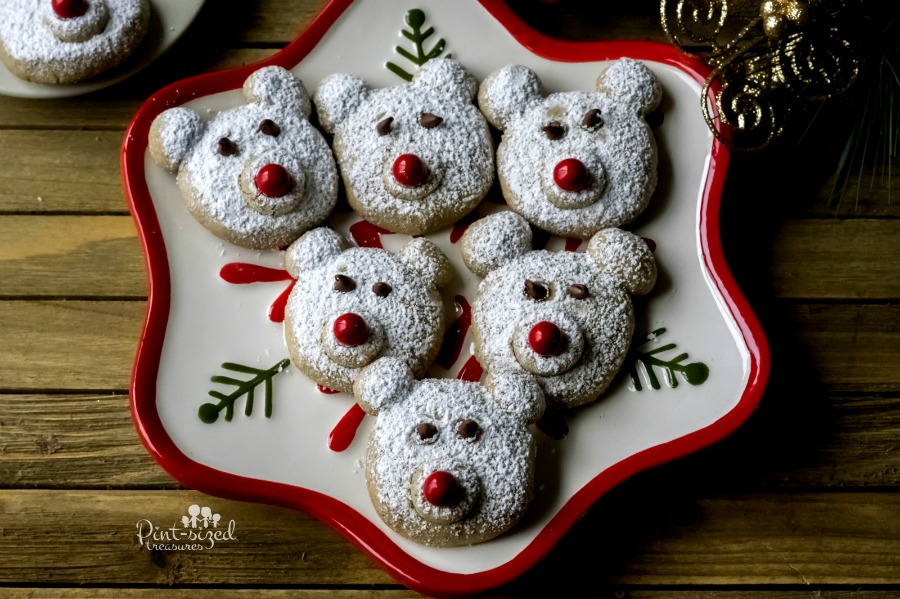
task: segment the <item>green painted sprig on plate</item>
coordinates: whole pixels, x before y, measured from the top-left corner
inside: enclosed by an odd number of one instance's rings
[[[224,419],[230,422],[234,414],[234,404],[239,398],[246,396],[245,408],[244,412],[246,416],[251,416],[254,405],[254,392],[257,387],[264,384],[265,414],[266,418],[270,418],[272,413],[272,380],[274,376],[288,367],[290,363],[290,359],[284,359],[268,369],[259,369],[240,364],[228,362],[222,364],[223,369],[235,372],[252,375],[250,379],[244,380],[236,379],[229,376],[217,375],[211,377],[212,383],[235,386],[234,392],[226,394],[214,389],[209,391],[209,395],[218,401],[218,403],[205,403],[198,409],[198,417],[205,423],[210,424],[217,421],[221,412],[225,411]]]
[[[692,385],[701,385],[709,378],[709,367],[703,362],[684,363],[690,356],[686,353],[681,353],[674,357],[666,359],[659,354],[676,349],[676,343],[665,344],[648,351],[641,351],[641,347],[660,338],[667,330],[661,327],[646,335],[644,340],[634,346],[628,360],[630,376],[635,390],[642,391],[643,387],[638,370],[638,363],[642,363],[650,386],[657,391],[662,387],[654,368],[661,370],[669,387],[674,388],[678,386],[679,382],[676,372],[687,382]]]
[[[409,29],[401,29],[402,35],[414,43],[415,54],[400,46],[395,46],[395,51],[418,67],[423,65],[429,60],[439,57],[444,51],[446,43],[443,38],[439,39],[429,51],[424,48],[424,42],[436,31],[431,26],[424,30],[421,28],[425,25],[426,15],[421,9],[410,9],[405,16],[405,21]],[[414,75],[389,60],[385,65],[387,69],[406,81],[412,81]],[[452,54],[447,54],[446,58],[452,58]]]

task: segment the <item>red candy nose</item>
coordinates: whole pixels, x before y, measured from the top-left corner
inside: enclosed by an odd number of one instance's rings
[[[544,357],[559,356],[565,349],[565,339],[559,327],[553,323],[548,321],[542,321],[533,326],[529,334],[529,344],[535,352]]]
[[[430,504],[439,507],[452,507],[456,505],[461,501],[463,493],[460,485],[456,478],[449,472],[445,471],[436,471],[429,475],[423,484],[423,490],[425,498]]]
[[[569,158],[559,162],[554,169],[554,180],[558,187],[565,191],[576,192],[583,189],[588,185],[590,178],[589,174],[584,164],[580,161],[574,158]]]
[[[276,164],[267,164],[259,170],[254,180],[257,188],[263,195],[272,198],[278,198],[286,195],[294,188],[294,179],[290,174],[283,166]]]
[[[364,319],[356,313],[348,313],[340,316],[334,321],[333,328],[333,332],[338,342],[345,346],[354,347],[364,344],[368,339],[370,335],[369,329]]]
[[[70,19],[82,16],[87,12],[88,6],[86,0],[52,0],[52,6],[53,10],[57,16],[63,19]]]
[[[428,169],[422,160],[416,154],[403,154],[396,159],[392,169],[393,175],[397,182],[406,187],[417,187],[422,185],[427,177],[428,173]]]

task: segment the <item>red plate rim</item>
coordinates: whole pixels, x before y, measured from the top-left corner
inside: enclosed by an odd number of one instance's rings
[[[701,199],[700,220],[700,244],[705,264],[743,338],[750,356],[748,382],[737,405],[713,424],[677,439],[640,452],[603,471],[575,494],[524,550],[506,564],[472,574],[447,573],[429,566],[408,555],[375,525],[342,502],[312,490],[225,473],[193,461],[179,450],[163,427],[156,408],[156,382],[170,306],[171,282],[166,248],[145,178],[144,161],[150,125],[159,112],[201,96],[239,88],[252,71],[266,65],[296,66],[313,48],[354,0],[331,0],[306,29],[280,53],[262,62],[222,72],[199,75],[172,84],[155,93],[142,105],[129,127],[122,148],[123,183],[145,253],[149,277],[148,308],[132,374],[131,411],[140,438],[156,461],[182,484],[205,493],[229,499],[273,504],[302,510],[338,530],[367,553],[400,582],[418,592],[441,597],[486,591],[515,579],[541,559],[596,500],[614,486],[638,472],[699,450],[728,436],[744,422],[757,407],[770,373],[770,354],[764,332],[727,266],[722,248],[719,225],[722,192],[729,160],[728,148],[713,139],[708,174]],[[566,41],[550,38],[529,27],[501,0],[477,0],[522,46],[540,57],[561,62],[603,61],[626,56],[675,66],[702,84],[710,71],[706,65],[663,43],[638,41]]]

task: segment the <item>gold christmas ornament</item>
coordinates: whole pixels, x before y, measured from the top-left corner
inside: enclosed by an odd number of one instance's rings
[[[673,44],[685,52],[702,58],[712,69],[702,90],[701,103],[704,117],[710,129],[719,140],[735,149],[753,151],[766,148],[782,134],[794,107],[805,101],[824,99],[845,91],[856,79],[860,66],[852,36],[858,33],[849,23],[858,19],[844,20],[849,11],[859,11],[862,0],[750,0],[661,0],[661,18],[663,27]]]

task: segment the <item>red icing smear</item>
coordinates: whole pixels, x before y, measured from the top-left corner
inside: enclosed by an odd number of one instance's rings
[[[227,282],[234,284],[245,284],[261,282],[287,281],[292,279],[291,275],[285,270],[266,267],[254,264],[234,262],[224,265],[220,271],[220,277]]]
[[[329,436],[328,445],[329,449],[336,452],[341,452],[347,449],[352,442],[361,423],[366,415],[362,408],[358,404],[354,404],[341,419],[331,432]]]
[[[351,226],[349,230],[351,235],[358,246],[372,248],[382,248],[381,235],[391,233],[391,231],[378,227],[367,221],[359,221]]]
[[[442,343],[436,362],[440,366],[447,370],[456,362],[460,355],[465,337],[471,324],[471,306],[463,295],[455,295],[454,300],[455,304],[460,314],[446,331]]]
[[[457,379],[458,379],[470,382],[480,382],[483,372],[483,368],[474,355],[467,360],[457,375]]]
[[[220,277],[227,282],[234,284],[247,284],[261,282],[291,281],[288,286],[273,302],[270,306],[267,313],[269,320],[273,322],[283,322],[285,317],[285,310],[288,297],[296,282],[286,270],[276,269],[248,263],[229,263],[220,268]]]
[[[270,306],[268,312],[268,317],[271,322],[283,322],[285,318],[285,311],[288,298],[297,281],[292,279],[288,286],[273,302]]]
[[[655,240],[645,237],[640,238],[645,242],[651,252],[651,253],[655,253],[657,246]]]
[[[458,242],[469,226],[479,218],[478,214],[476,209],[467,215],[454,224],[450,234],[450,241],[454,244]]]
[[[575,238],[567,238],[565,244],[565,251],[573,252],[577,251],[580,246],[583,240]]]
[[[323,386],[319,384],[317,384],[317,390],[322,393],[325,394],[336,394],[340,392],[341,391],[331,389]]]

